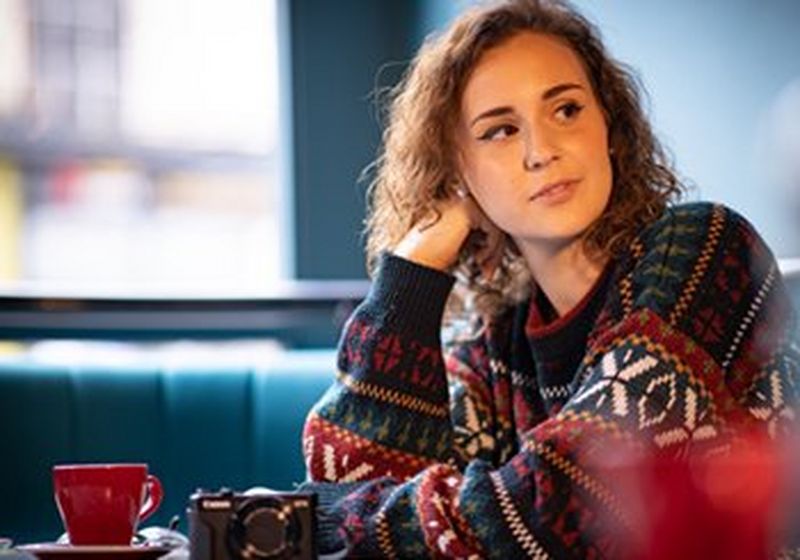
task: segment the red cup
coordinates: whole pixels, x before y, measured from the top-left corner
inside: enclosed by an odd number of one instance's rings
[[[162,483],[153,475],[149,475],[147,464],[77,464],[54,466],[52,470],[56,504],[72,545],[130,545],[138,523],[154,513],[163,499]]]

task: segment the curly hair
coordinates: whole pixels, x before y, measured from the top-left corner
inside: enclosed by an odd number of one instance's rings
[[[641,86],[633,71],[613,59],[606,51],[597,28],[563,0],[504,0],[470,9],[455,20],[445,33],[428,37],[398,84],[389,91],[388,122],[384,131],[382,152],[371,167],[375,176],[368,189],[369,210],[366,223],[368,271],[373,275],[379,254],[395,247],[413,225],[436,211],[437,202],[452,195],[458,173],[454,133],[459,118],[461,96],[472,71],[482,54],[519,32],[530,31],[555,36],[566,42],[582,61],[606,120],[613,178],[611,198],[606,210],[585,233],[585,249],[591,253],[614,257],[623,251],[643,227],[655,220],[671,202],[679,198],[684,188],[668,162],[666,153],[655,136],[641,106]],[[482,314],[495,315],[530,294],[532,283],[528,269],[510,237],[506,237],[502,265],[490,281],[481,277],[468,244],[461,253],[453,272],[459,280],[447,306],[450,311],[476,308]]]

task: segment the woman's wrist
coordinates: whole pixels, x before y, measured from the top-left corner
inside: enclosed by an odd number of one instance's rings
[[[447,272],[455,262],[455,256],[432,252],[426,247],[411,240],[407,243],[404,242],[408,239],[408,235],[395,249],[392,253],[396,256],[400,257],[416,264],[442,272]]]

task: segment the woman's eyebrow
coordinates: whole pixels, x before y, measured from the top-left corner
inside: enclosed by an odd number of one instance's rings
[[[486,111],[480,114],[471,121],[470,127],[475,125],[479,120],[487,118],[499,116],[511,113],[514,111],[510,106],[501,106]]]
[[[545,101],[555,97],[566,91],[574,89],[585,89],[581,85],[574,83],[563,83],[554,86],[546,90],[541,97]],[[483,119],[488,118],[505,115],[513,112],[513,108],[509,106],[502,106],[493,108],[481,113],[472,120],[469,127],[473,126],[479,121]]]
[[[559,95],[564,92],[573,89],[583,89],[583,86],[575,83],[562,83],[564,84],[559,84],[548,89],[542,94],[542,100],[548,100]]]

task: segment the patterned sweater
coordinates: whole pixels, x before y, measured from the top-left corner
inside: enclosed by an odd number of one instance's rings
[[[309,480],[302,488],[319,494],[319,543],[322,553],[344,546],[353,556],[498,558],[605,557],[620,549],[608,535],[609,521],[624,525],[628,514],[611,486],[593,466],[608,442],[629,443],[672,457],[685,457],[690,450],[715,449],[739,434],[755,430],[775,437],[793,420],[798,348],[791,339],[795,318],[774,257],[749,223],[729,209],[701,202],[673,207],[639,236],[626,254],[610,263],[588,295],[566,317],[556,317],[543,295],[536,296],[485,325],[475,335],[458,338],[444,348],[440,342],[443,308],[454,281],[449,275],[385,254],[370,293],[350,319],[341,337],[337,380],[307,417],[303,441]]]

